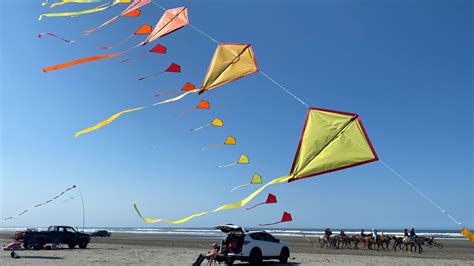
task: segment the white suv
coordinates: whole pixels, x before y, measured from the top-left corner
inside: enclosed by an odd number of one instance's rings
[[[231,265],[236,260],[247,261],[253,264],[258,264],[262,262],[262,260],[277,259],[282,263],[287,263],[290,253],[288,246],[288,244],[275,238],[270,234],[264,231],[246,231],[241,227],[231,224],[227,224],[225,225],[220,225],[215,227],[215,229],[219,229],[223,232],[227,234],[226,238],[222,241],[221,252],[227,255],[228,261]]]

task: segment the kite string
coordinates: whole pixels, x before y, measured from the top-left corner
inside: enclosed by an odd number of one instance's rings
[[[260,74],[261,74],[266,78],[272,82],[291,96],[302,104],[308,108],[309,108],[309,105],[307,104],[302,100],[294,94],[291,92],[285,87],[276,81],[265,73],[263,71],[259,70]],[[188,25],[195,30],[210,40],[217,44],[220,44],[216,39],[212,37],[207,33],[190,23]],[[151,1],[153,4],[164,10],[166,10],[167,9],[154,1]]]
[[[381,163],[389,170],[403,181],[418,193],[424,198],[429,201],[432,205],[439,209],[442,213],[446,214],[448,217],[458,225],[462,226],[462,224],[453,217],[442,208],[413,185],[396,171],[384,162],[385,161],[380,160]],[[282,85],[269,76],[263,71],[259,70],[260,74],[272,82],[291,96],[296,100],[308,108],[311,107],[310,106]],[[190,28],[191,27],[202,35],[209,39],[219,45],[219,42],[208,34],[200,29],[189,23]],[[165,10],[167,9],[154,1],[150,1],[155,5],[161,8],[161,9]],[[360,144],[357,141],[355,142]]]
[[[399,173],[387,164],[382,160],[379,162],[383,165],[396,176],[409,186],[421,196],[437,208],[444,214],[459,226],[463,226],[463,224],[456,219],[440,206],[425,194],[417,188],[410,182]]]

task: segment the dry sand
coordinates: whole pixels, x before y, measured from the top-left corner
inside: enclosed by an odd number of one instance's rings
[[[151,234],[113,234],[111,238],[93,238],[87,249],[82,250],[77,248],[73,250],[65,249],[58,250],[22,251],[16,252],[22,257],[18,259],[12,259],[7,251],[0,253],[0,265],[191,265],[199,253],[206,253],[212,243],[219,240],[205,237],[178,235],[171,235],[167,236]],[[443,249],[425,247],[425,252],[418,254],[402,252],[367,250],[327,249],[313,249],[303,238],[291,237],[281,239],[289,243],[291,254],[289,265],[398,265],[474,265],[474,244],[464,240],[443,240],[444,245]],[[10,243],[13,233],[0,233],[0,243],[5,244]],[[275,262],[268,262],[263,265],[282,265]]]

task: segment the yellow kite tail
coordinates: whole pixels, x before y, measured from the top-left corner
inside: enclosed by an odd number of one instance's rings
[[[234,187],[231,191],[232,193],[233,191],[246,186],[251,185],[251,183],[247,183],[247,184],[240,185],[236,187]]]
[[[463,228],[460,233],[464,235],[467,239],[473,242],[474,242],[474,236],[473,232],[472,232],[466,228]]]
[[[39,16],[38,20],[42,20],[42,16],[49,17],[67,17],[76,16],[93,13],[102,11],[112,7],[117,4],[122,3],[128,3],[131,1],[129,0],[116,0],[114,1],[109,3],[103,4],[97,7],[90,9],[79,11],[66,12],[56,13],[46,13],[42,14]]]
[[[54,3],[50,5],[50,8],[53,8],[57,6],[63,5],[69,3],[81,3],[79,4],[86,3],[96,3],[102,1],[100,0],[63,0],[60,2]]]
[[[188,221],[192,219],[206,214],[220,211],[229,209],[240,208],[244,206],[264,190],[268,186],[276,184],[286,182],[294,176],[285,176],[274,179],[264,185],[242,200],[234,203],[228,204],[223,205],[211,211],[197,213],[181,219],[177,220],[160,219],[148,218],[143,217],[136,204],[133,205],[137,213],[144,222],[149,223],[164,222],[172,224],[180,224]]]
[[[75,134],[75,137],[77,137],[85,133],[87,133],[98,129],[110,123],[119,117],[123,114],[127,113],[144,109],[145,107],[137,107],[139,108],[134,108],[125,110],[120,112],[113,115],[107,119],[100,122],[93,126],[80,131]]]
[[[93,126],[80,131],[75,134],[75,138],[85,133],[91,132],[96,130],[112,122],[123,114],[140,110],[150,107],[155,106],[162,104],[176,101],[182,98],[188,94],[189,93],[196,92],[199,90],[195,90],[193,91],[189,91],[178,96],[173,98],[169,99],[147,106],[129,109],[119,112]]]

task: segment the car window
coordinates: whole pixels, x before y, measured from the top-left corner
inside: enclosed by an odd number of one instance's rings
[[[265,239],[262,233],[252,233],[254,234],[250,234],[251,238],[255,240],[265,241]]]
[[[76,233],[76,231],[72,228],[68,227],[64,228],[66,229],[66,232],[71,233]]]
[[[58,230],[60,232],[64,232],[64,228],[63,227],[59,227]]]
[[[278,242],[276,238],[275,238],[271,235],[267,233],[264,233],[262,234],[266,242],[267,241],[274,242]]]
[[[55,231],[55,227],[54,226],[50,226],[49,228],[48,226],[48,231]]]

